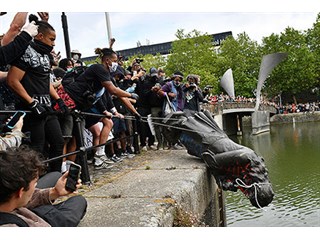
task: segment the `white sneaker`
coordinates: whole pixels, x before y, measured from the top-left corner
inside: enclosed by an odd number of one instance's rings
[[[147,147],[149,148],[147,149],[151,150],[155,150],[154,151],[158,149],[154,146],[152,145]]]
[[[143,146],[141,149],[141,151],[148,151],[147,146]]]
[[[103,162],[99,165],[94,164],[94,166],[95,170],[106,169],[112,168],[114,166],[112,164],[108,164],[108,163]]]
[[[108,158],[106,155],[102,155],[98,156],[100,155],[96,155],[94,156],[95,164],[95,165],[99,165],[104,162],[109,164],[113,164],[114,162],[109,159]]]

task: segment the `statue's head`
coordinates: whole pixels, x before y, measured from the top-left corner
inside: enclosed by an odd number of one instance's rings
[[[264,159],[256,154],[256,153],[252,151],[251,154],[246,155],[250,161],[250,165],[248,166],[248,170],[247,174],[242,175],[241,183],[238,179],[236,182],[237,186],[249,199],[252,205],[258,208],[267,206],[268,204],[272,202],[274,195],[273,189],[268,177],[268,171],[264,163]]]
[[[213,162],[215,162],[209,166],[218,183],[222,188],[223,190],[236,191],[240,189],[249,200],[254,207],[261,208],[266,206],[273,201],[274,193],[268,177],[268,171],[265,166],[263,158],[257,155],[255,152],[244,149],[242,153],[239,150],[235,155],[239,157],[231,156],[226,154],[222,158],[215,154]],[[205,159],[206,163],[209,161],[210,157],[206,156]]]

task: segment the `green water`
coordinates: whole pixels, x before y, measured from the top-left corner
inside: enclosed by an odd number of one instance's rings
[[[250,129],[244,129],[244,134],[240,137],[231,137],[235,142],[251,148],[264,157],[266,165],[269,171],[269,175],[275,194],[274,199],[270,205],[262,210],[251,206],[250,202],[244,196],[240,191],[236,192],[226,192],[226,212],[227,224],[229,227],[242,226],[249,227],[282,226],[291,227],[304,226],[302,227],[320,226],[320,122],[302,123],[275,125],[271,126],[271,133],[265,133],[255,136],[251,135]]]

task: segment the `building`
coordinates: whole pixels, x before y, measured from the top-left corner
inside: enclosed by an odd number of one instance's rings
[[[171,42],[167,42],[163,43],[148,45],[142,45],[135,48],[126,49],[124,50],[120,50],[116,51],[119,55],[123,56],[126,59],[132,56],[140,54],[145,55],[150,54],[155,55],[158,53],[162,54],[160,55],[165,55],[169,54],[172,48],[172,40]],[[227,31],[229,32],[224,32],[216,34],[211,34],[212,38],[213,46],[220,46],[221,42],[227,38],[228,36],[232,36],[232,31]],[[81,59],[84,61],[91,61],[96,59],[96,56],[90,56],[92,57],[87,57]]]

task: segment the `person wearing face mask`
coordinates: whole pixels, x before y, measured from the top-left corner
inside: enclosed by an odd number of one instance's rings
[[[129,93],[117,87],[113,84],[111,74],[117,70],[118,65],[116,52],[109,48],[97,48],[94,53],[98,54],[101,60],[101,64],[92,64],[79,76],[72,82],[64,86],[65,90],[76,103],[76,108],[89,113],[93,113],[106,114],[105,118],[98,119],[98,121],[102,121],[103,127],[99,135],[99,144],[105,143],[107,140],[113,125],[111,118],[113,111],[109,112],[102,98],[106,93],[117,96],[124,104],[135,116],[138,120],[142,118],[128,99],[134,100],[138,99],[138,95],[134,93]],[[95,165],[96,169],[108,168],[111,164],[105,154],[104,147],[96,148]],[[86,127],[91,127],[93,119],[89,115],[86,119]],[[94,121],[97,121],[96,117]]]
[[[73,62],[73,65],[76,66],[85,66],[85,63],[80,60],[82,54],[78,51],[80,50],[72,50],[71,53],[71,58]]]
[[[174,111],[183,111],[185,102],[185,92],[184,92],[182,87],[183,75],[180,71],[176,71],[171,77],[171,81],[168,82],[160,88],[154,89],[153,91],[157,92],[158,96],[163,98],[167,95],[172,104]],[[178,140],[172,143],[172,139],[168,139],[169,148],[178,150],[183,148]],[[165,129],[164,127],[163,131],[167,131],[166,127]]]
[[[26,110],[31,110],[32,114],[27,114],[24,121],[24,130],[29,130],[31,134],[31,147],[35,150],[45,155],[45,144],[49,142],[48,152],[49,158],[56,157],[62,155],[64,143],[60,126],[57,115],[53,114],[52,104],[52,100],[57,102],[62,112],[69,111],[64,102],[59,96],[50,82],[50,77],[51,69],[50,60],[52,57],[51,52],[55,44],[56,34],[54,28],[47,22],[38,20],[37,16],[30,14],[29,19],[30,22],[34,21],[38,26],[38,33],[20,58],[14,61],[8,73],[7,82],[9,86],[19,98],[17,105],[17,109]],[[62,159],[48,163],[49,167],[48,171],[61,171]]]
[[[195,112],[199,112],[200,110],[200,102],[202,102],[204,98],[201,90],[198,85],[199,85],[200,79],[199,81],[199,76],[194,74],[191,74],[187,76],[187,81],[183,87],[183,90],[185,94],[185,101],[184,110],[183,110],[186,116],[190,116],[194,115]]]
[[[157,92],[159,96],[164,97],[167,95],[172,103],[173,106],[175,111],[183,111],[184,107],[185,97],[185,95],[182,88],[183,75],[180,71],[176,71],[171,77],[171,81],[168,82],[160,88],[158,92]]]
[[[68,58],[64,58],[60,60],[58,64],[58,67],[62,68],[63,70],[67,72],[71,71],[74,67],[74,63],[73,63],[72,59]]]

